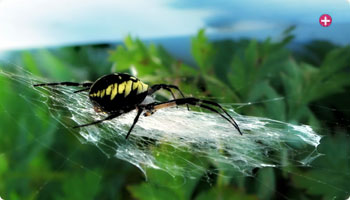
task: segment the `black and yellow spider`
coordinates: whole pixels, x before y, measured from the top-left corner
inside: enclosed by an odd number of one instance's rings
[[[93,82],[80,83],[70,82],[48,83],[36,84],[33,86],[56,86],[58,85],[84,87],[83,88],[74,92],[75,93],[86,91],[89,91],[89,98],[93,105],[96,112],[104,112],[108,114],[106,118],[86,124],[75,126],[74,128],[83,127],[100,123],[107,120],[110,120],[130,111],[137,109],[137,113],[133,123],[126,136],[127,139],[138,120],[142,112],[145,111],[144,115],[147,116],[152,115],[156,110],[172,106],[183,105],[191,105],[200,107],[211,111],[217,113],[235,127],[242,136],[242,133],[234,120],[218,103],[210,101],[197,99],[198,98],[186,98],[178,87],[174,85],[160,84],[154,85],[150,87],[135,77],[127,74],[119,73],[112,74],[106,75]],[[147,96],[151,95],[160,89],[164,89],[170,92],[174,99],[169,101],[163,102],[143,103]],[[183,98],[176,99],[171,89],[179,91]],[[215,107],[222,111],[225,115],[221,114]]]

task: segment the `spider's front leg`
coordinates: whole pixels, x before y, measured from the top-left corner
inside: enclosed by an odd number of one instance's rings
[[[179,86],[174,85],[164,84],[155,84],[157,85],[153,85],[148,91],[148,95],[151,95],[157,91],[161,89],[162,89],[166,90],[170,92],[174,100],[177,98],[175,96],[171,89],[174,89],[178,91],[182,97],[183,98],[185,98],[184,94],[182,92],[178,87]],[[190,110],[188,105],[186,104],[187,109]],[[153,114],[152,112],[151,114]],[[149,116],[148,114],[147,116]]]

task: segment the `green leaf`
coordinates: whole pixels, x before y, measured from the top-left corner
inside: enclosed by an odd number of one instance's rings
[[[166,194],[171,194],[172,198],[181,200],[190,199],[190,198],[197,183],[204,172],[196,168],[193,168],[193,165],[197,163],[199,164],[205,169],[207,161],[197,156],[192,155],[183,151],[178,150],[169,145],[164,145],[153,148],[153,152],[156,158],[159,165],[165,165],[161,168],[165,167],[168,168],[168,172],[150,168],[146,169],[146,171],[148,182],[137,185],[129,186],[128,188],[132,195],[136,198],[144,200],[153,199],[164,199],[166,196]],[[188,170],[185,175],[182,171],[176,171],[183,168],[187,168]],[[168,154],[171,153],[171,156]]]
[[[90,172],[86,172],[88,173],[70,175],[70,177],[69,178],[65,180],[64,184],[62,185],[63,195],[61,196],[57,196],[56,199],[58,200],[63,199],[68,200],[85,199],[83,200],[95,199],[96,194],[99,190],[100,181],[100,177],[96,173]]]
[[[27,51],[24,51],[21,56],[25,67],[32,73],[37,76],[41,74],[38,68],[37,69],[37,64],[33,57],[31,53]]]
[[[167,75],[171,74],[171,64],[176,61],[170,57],[163,48],[155,45],[154,44],[146,45],[139,39],[134,39],[130,36],[127,36],[124,41],[124,45],[118,45],[116,50],[110,51],[109,61],[115,62],[114,63],[112,71],[123,72],[129,72],[130,74],[132,68],[136,69],[137,73],[137,76],[141,78],[152,75],[157,77],[162,75],[157,73],[162,73],[166,72],[166,76]]]
[[[320,77],[328,77],[336,72],[338,72],[346,67],[348,67],[350,62],[350,57],[345,55],[350,55],[350,47],[346,47],[344,48],[340,48],[333,50],[329,53],[327,55],[325,58],[325,59],[321,66]]]
[[[289,27],[283,31],[283,35],[286,35],[287,36],[291,34],[296,28],[296,27],[297,26],[293,25]]]
[[[248,46],[245,50],[245,57],[244,55],[245,60],[244,60],[246,72],[248,75],[248,80],[253,81],[255,78],[255,74],[258,69],[256,63],[257,65],[258,55],[258,44],[256,40],[251,40],[251,41]]]
[[[0,177],[2,177],[2,176],[8,169],[8,162],[6,156],[3,154],[1,154],[0,157]]]
[[[211,200],[215,199],[230,200],[256,200],[259,199],[255,196],[246,194],[241,191],[234,188],[228,187],[223,187],[217,188],[219,187],[215,187],[207,191],[201,193],[194,199],[199,200]]]
[[[164,199],[171,200],[175,200],[184,199],[180,197],[171,189],[166,187],[164,187],[160,186],[162,185],[155,185],[151,183],[143,183],[139,185],[129,186],[128,188],[134,198],[142,200],[155,200]]]
[[[331,199],[335,197],[341,199],[345,199],[349,197],[350,186],[349,182],[350,176],[349,172],[350,170],[350,142],[349,138],[343,134],[339,133],[332,137],[326,137],[321,140],[321,144],[318,149],[323,156],[320,157],[313,162],[311,168],[303,171],[299,171],[294,175],[292,180],[297,187],[302,188],[309,194],[316,197],[320,195],[324,197],[324,199]]]
[[[246,89],[249,87],[250,83],[247,79],[248,74],[241,59],[237,56],[234,56],[234,57],[231,64],[232,72],[228,74],[228,79],[230,82],[232,88],[236,91],[240,93],[243,93],[248,90]]]
[[[284,101],[274,101],[274,99],[278,99],[282,97],[277,93],[277,91],[266,81],[262,81],[264,82],[259,82],[255,84],[248,95],[249,95],[247,99],[248,101],[257,102],[261,101],[262,102],[266,101],[267,102],[263,103],[265,107],[265,111],[264,115],[266,116],[266,115],[274,119],[283,120],[285,120],[285,113],[286,113]]]
[[[213,55],[212,51],[212,47],[208,40],[208,39],[205,34],[205,30],[204,29],[200,29],[197,35],[197,36],[192,38],[191,41],[191,52],[193,57],[200,68],[205,71],[209,70],[209,67],[211,67],[211,56]]]
[[[273,168],[263,168],[259,170],[256,183],[257,191],[257,192],[259,199],[272,199],[275,193],[276,189],[275,176]]]

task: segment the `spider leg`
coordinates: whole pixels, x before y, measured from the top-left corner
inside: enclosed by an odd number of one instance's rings
[[[242,135],[242,134],[239,129],[238,125],[235,121],[231,116],[232,115],[229,115],[225,109],[219,104],[215,102],[206,100],[201,100],[201,102],[215,106],[219,108],[220,108],[220,110],[224,112],[231,120],[235,125],[239,131],[241,135]]]
[[[242,133],[239,127],[235,121],[233,119],[231,120],[224,115],[220,113],[220,112],[213,108],[203,104],[201,105],[197,105],[199,106],[206,109],[216,113],[218,114],[225,119],[234,126],[241,135],[242,135]],[[229,114],[228,116],[230,116]]]
[[[134,119],[133,123],[128,132],[126,136],[126,139],[128,139],[128,137],[133,129],[135,125],[138,121],[139,117],[143,111],[143,108],[138,107],[138,109],[136,117]]]
[[[148,95],[151,95],[157,91],[161,89],[164,89],[170,92],[173,98],[176,99],[174,94],[171,89],[174,89],[178,91],[183,98],[185,98],[184,94],[182,92],[178,87],[179,86],[164,84],[155,84],[157,85],[153,85],[150,89],[149,88]],[[188,110],[189,110],[189,106],[186,104]]]
[[[176,99],[176,98],[172,90],[170,88],[162,88],[170,92],[173,98],[173,99]],[[188,106],[187,106],[188,107]],[[188,109],[189,109],[189,108]]]
[[[115,118],[121,115],[119,114],[112,114],[107,117],[101,120],[99,120],[86,124],[74,126],[73,128],[79,128],[88,126],[98,124],[104,121],[110,120]],[[143,111],[143,108],[138,108],[137,114],[135,118],[134,119],[133,123],[128,132],[126,136],[126,140],[128,138],[135,125],[138,121],[139,117]]]
[[[48,86],[56,86],[61,85],[66,86],[70,86],[85,87],[89,87],[94,83],[90,82],[83,83],[69,82],[56,82],[52,83],[46,83],[36,84],[32,85],[35,87]]]
[[[104,121],[110,120],[116,117],[120,116],[120,114],[112,114],[110,115],[105,118],[101,120],[99,120],[86,124],[74,126],[73,128],[79,128],[87,126],[94,125],[100,123]]]
[[[173,98],[173,99],[177,99],[176,98],[173,92],[170,88],[162,88],[170,92]]]
[[[193,98],[181,98],[183,99],[178,99],[167,101],[169,102],[157,103],[152,103],[145,106],[145,107],[148,111],[147,110],[148,115],[154,113],[151,111],[168,107],[187,104],[204,108],[205,109],[209,110],[218,114],[234,126],[238,132],[242,135],[242,133],[238,125],[235,121],[220,105],[215,102]],[[226,114],[226,116],[222,114],[217,110],[205,104],[209,104],[217,107]]]
[[[76,93],[77,93],[90,90],[90,87],[88,87],[83,89],[75,91],[73,92]]]

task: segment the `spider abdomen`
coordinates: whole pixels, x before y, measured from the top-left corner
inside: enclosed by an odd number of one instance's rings
[[[110,74],[100,78],[94,82],[90,89],[89,93],[89,97],[94,106],[100,110],[107,113],[120,113],[127,112],[133,109],[144,100],[147,95],[148,85],[144,83],[135,77],[127,74]]]

